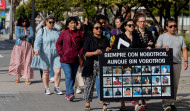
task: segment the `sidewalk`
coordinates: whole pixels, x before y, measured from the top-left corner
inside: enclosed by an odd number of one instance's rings
[[[13,40],[9,40],[9,34],[2,34],[4,35],[0,34],[0,40],[4,40],[10,42],[15,43],[16,37],[15,33],[14,35],[13,33]]]

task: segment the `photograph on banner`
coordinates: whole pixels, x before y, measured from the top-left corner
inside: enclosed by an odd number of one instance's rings
[[[163,85],[170,85],[170,76],[161,76],[162,84]]]
[[[149,75],[145,76],[142,76],[142,85],[145,86],[151,86],[152,82],[152,76],[147,76]]]
[[[142,69],[142,67],[140,66],[132,66],[132,75],[141,75]]]
[[[113,93],[114,97],[122,97],[122,88],[113,88]]]
[[[142,66],[142,75],[151,75],[151,66]]]
[[[131,77],[123,77],[123,86],[132,86],[132,82]]]
[[[160,75],[161,69],[160,70],[160,65],[155,65],[157,66],[152,66],[152,75]]]
[[[103,92],[104,90],[103,94],[104,98],[112,98],[113,94],[112,93],[112,88],[103,88]]]
[[[131,67],[129,66],[123,66],[122,70],[123,68],[123,76],[131,76]]]
[[[123,90],[123,97],[132,97],[132,87],[124,87]]]
[[[142,93],[143,97],[149,97],[153,94],[152,93],[151,87],[142,87]]]
[[[122,67],[120,66],[114,66],[112,67],[113,71],[113,76],[122,76]]]
[[[164,75],[169,75],[170,73],[170,65],[161,65],[161,74]]]
[[[161,77],[159,76],[152,76],[152,85],[161,85]]]
[[[112,76],[112,67],[108,66],[103,66],[103,76]]]
[[[104,87],[112,87],[112,77],[104,77],[103,80]]]
[[[113,77],[113,86],[122,86],[122,77]]]
[[[161,96],[161,87],[152,87],[152,96]]]
[[[162,86],[161,88],[162,92],[162,96],[171,96],[171,87],[169,86]]]
[[[133,87],[133,97],[142,97],[142,91],[141,87]]]
[[[132,76],[132,82],[133,86],[141,86],[142,80],[141,76]]]

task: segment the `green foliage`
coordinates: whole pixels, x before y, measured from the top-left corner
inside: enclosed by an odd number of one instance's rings
[[[190,50],[189,47],[190,49],[190,38],[187,38],[185,33],[181,33],[180,35],[184,37],[185,42],[187,46],[187,50]]]

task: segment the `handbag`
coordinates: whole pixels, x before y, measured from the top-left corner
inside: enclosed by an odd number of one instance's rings
[[[80,67],[84,66],[84,64],[85,60],[83,56],[79,56],[78,54],[78,58]],[[70,36],[76,48],[76,43],[73,38],[71,34],[70,35]]]

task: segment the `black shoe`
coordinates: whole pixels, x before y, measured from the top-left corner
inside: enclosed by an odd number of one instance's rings
[[[171,110],[173,111],[177,111],[177,108],[173,105],[169,105],[171,106]]]
[[[164,111],[172,111],[171,108],[171,106],[167,105],[163,107]]]

